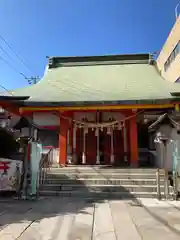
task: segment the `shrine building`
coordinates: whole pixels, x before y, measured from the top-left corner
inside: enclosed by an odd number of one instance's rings
[[[138,127],[138,119],[143,116],[146,112],[157,111],[179,111],[180,95],[180,85],[165,80],[161,76],[157,69],[155,61],[150,54],[133,54],[131,55],[119,55],[76,57],[49,57],[49,61],[42,79],[38,83],[12,92],[13,96],[25,98],[22,100],[12,101],[8,104],[2,103],[3,107],[21,116],[28,116],[37,124],[41,125],[50,130],[54,128],[58,129],[59,165],[66,165],[68,161],[68,155],[72,156],[71,164],[78,164],[93,165],[97,164],[114,165],[121,165],[126,164],[132,166],[139,166]]]

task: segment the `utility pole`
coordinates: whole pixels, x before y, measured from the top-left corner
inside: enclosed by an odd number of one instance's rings
[[[31,86],[32,83],[32,85],[36,84],[39,80],[40,79],[39,76],[34,76],[36,77],[27,77],[25,78]]]

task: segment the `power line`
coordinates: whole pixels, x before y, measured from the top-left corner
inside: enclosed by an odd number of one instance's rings
[[[80,88],[76,86],[71,85],[67,83],[62,80],[60,81],[61,80],[57,81],[65,85],[66,86],[71,87],[81,92],[81,91],[88,94],[92,96],[92,92],[90,92],[86,89]],[[93,89],[95,93],[98,93],[96,89]],[[73,84],[73,81],[72,82]]]
[[[71,83],[74,83],[75,86],[72,85],[67,83],[69,81],[57,80],[59,81],[54,81],[54,83],[61,83],[68,87],[73,88],[79,91],[79,92],[83,92],[88,94],[91,95],[92,95],[92,91],[91,93],[90,90],[95,91],[93,92],[100,95],[98,96],[102,96],[107,94],[110,92],[105,92],[99,89],[94,88],[84,84],[80,84],[86,88],[84,89],[85,88],[80,88],[76,86],[77,82],[78,81],[75,81],[71,80]],[[52,81],[48,81],[50,85],[52,85]],[[57,84],[55,86],[58,88],[62,90]],[[69,92],[66,90],[65,90],[65,91]],[[74,94],[73,92],[72,94]],[[119,97],[119,94],[118,95]]]
[[[2,85],[0,83],[0,87],[4,89],[6,91],[12,96],[14,95],[6,88]]]
[[[0,47],[0,48],[13,62],[14,60],[5,49],[1,46]],[[16,67],[14,67],[10,64],[7,62],[8,61],[3,58],[3,60],[1,56],[1,60],[2,60],[12,68],[16,71],[18,72],[17,68],[16,70],[15,68]],[[20,75],[25,76],[25,74],[20,72]]]
[[[53,87],[60,89],[61,92],[65,92],[64,91],[71,94],[71,95],[75,95],[76,96],[81,97],[80,94],[79,95],[80,92],[83,92],[90,95],[90,96],[95,97],[93,96],[92,96],[92,92],[86,91],[88,90],[77,88],[79,87],[74,87],[71,85],[66,83],[61,80],[57,81],[58,84],[58,82],[62,83],[69,88],[73,88],[77,90],[79,91],[77,92],[79,92],[78,94],[76,91],[76,93],[72,91],[72,92],[60,87],[56,84],[55,83],[57,82],[53,82],[48,80],[47,82],[49,82],[47,83]],[[101,97],[102,95],[100,97],[100,93],[103,94],[104,95],[109,93],[107,92],[100,92],[100,90],[98,89],[88,88],[94,90],[95,94],[99,94],[98,96],[101,101]]]
[[[17,51],[3,38],[0,34],[0,37],[11,50],[16,56],[23,64],[30,72],[34,74],[34,73],[29,67],[27,64],[20,55],[21,54],[17,53]]]
[[[53,82],[48,81],[48,84],[53,87],[57,89],[58,88],[62,93],[64,90],[64,89],[59,87],[58,85],[51,83]],[[66,89],[65,92],[70,93],[72,95],[74,95],[79,97],[81,96],[77,93],[76,93],[69,91]]]
[[[86,88],[82,90],[88,92],[88,88],[89,90],[93,90],[100,93],[101,94],[107,94],[107,92],[105,92],[99,89],[95,88],[92,87],[82,83],[80,84]],[[72,80],[70,81],[76,85],[77,83],[77,81]],[[86,91],[86,89],[87,89],[87,90]]]
[[[3,61],[10,67],[15,71],[21,75],[25,78],[27,78],[24,73],[18,71],[15,67],[10,64],[8,64],[10,63],[6,60],[1,56],[0,55],[0,59]]]
[[[14,61],[14,59],[10,56],[6,50],[5,51],[1,45],[0,48],[10,59]]]
[[[29,84],[36,84],[38,82],[39,78],[40,77],[27,77],[24,73],[20,72],[12,65],[6,60],[1,56],[0,55],[0,59],[3,61],[10,67],[15,71],[25,78]],[[4,50],[5,53],[12,59],[10,55]],[[1,49],[1,45],[0,47]]]

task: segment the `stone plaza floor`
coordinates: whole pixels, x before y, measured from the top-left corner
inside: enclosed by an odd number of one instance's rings
[[[159,201],[155,199],[136,199],[136,198],[128,200],[96,200],[94,199],[84,200],[65,198],[43,198],[37,201],[0,200],[0,239],[5,240],[57,240],[55,239],[64,240],[141,240],[157,240],[161,239],[166,240],[176,240],[180,239],[180,202],[168,201]]]

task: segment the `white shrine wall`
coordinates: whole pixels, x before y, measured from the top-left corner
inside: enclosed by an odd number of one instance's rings
[[[126,116],[121,113],[117,112],[103,112],[102,115],[103,122],[104,120],[105,122],[110,120],[110,118],[112,118],[118,121],[122,121],[125,117]]]
[[[36,125],[41,126],[59,126],[59,117],[56,115],[52,113],[34,113],[33,116],[33,121]]]
[[[83,121],[84,118],[87,118],[88,121],[92,122],[96,121],[96,112],[75,112],[74,115],[74,119],[77,121]]]

